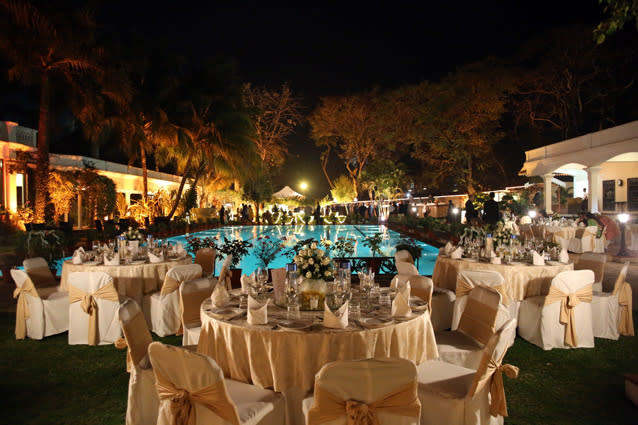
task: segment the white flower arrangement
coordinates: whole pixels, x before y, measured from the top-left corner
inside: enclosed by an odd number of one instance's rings
[[[298,251],[293,260],[295,264],[297,264],[300,276],[310,279],[331,279],[334,275],[334,266],[332,261],[326,254],[324,250],[319,249],[316,242],[311,243]]]
[[[143,235],[138,229],[134,229],[130,226],[127,231],[122,234],[128,241],[142,241],[143,239]]]

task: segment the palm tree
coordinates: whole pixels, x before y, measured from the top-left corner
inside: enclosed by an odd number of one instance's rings
[[[4,12],[0,22],[3,33],[0,37],[0,49],[6,56],[11,64],[8,75],[11,80],[19,80],[26,84],[37,84],[40,89],[40,97],[37,144],[38,150],[36,180],[35,221],[43,222],[48,197],[49,149],[49,116],[53,81],[63,81],[76,88],[78,81],[89,75],[100,77],[104,74],[95,59],[97,51],[91,48],[93,23],[90,15],[85,11],[76,11],[70,14],[53,5],[51,10],[44,11],[28,1],[0,0],[0,11]]]

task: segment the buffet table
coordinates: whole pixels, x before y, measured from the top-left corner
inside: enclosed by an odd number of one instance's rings
[[[183,265],[192,264],[192,258],[188,255],[187,257],[158,263],[151,263],[147,262],[126,264],[110,266],[101,264],[97,265],[93,263],[73,264],[71,260],[64,261],[61,274],[61,284],[62,290],[67,290],[68,273],[85,271],[92,272],[100,271],[106,273],[113,277],[114,283],[120,295],[125,295],[135,299],[141,306],[143,295],[160,290],[165,276],[168,270],[177,265]]]
[[[468,259],[454,259],[440,255],[436,261],[432,278],[435,286],[456,291],[457,276],[461,271],[468,270],[496,271],[503,276],[509,297],[515,300],[520,301],[527,297],[547,294],[553,278],[560,272],[573,270],[573,264],[552,263],[540,266],[534,266],[526,263],[496,264]]]

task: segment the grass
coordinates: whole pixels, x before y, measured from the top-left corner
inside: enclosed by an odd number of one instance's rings
[[[111,345],[94,347],[67,345],[67,333],[36,341],[27,339],[18,342],[14,338],[14,314],[0,312],[0,389],[5,396],[0,424],[124,424],[128,383],[128,375],[125,369],[125,352]],[[638,372],[638,338],[621,337],[619,341],[596,339],[595,349],[561,350],[545,351],[519,338],[508,352],[505,361],[521,368],[519,378],[515,380],[504,378],[510,417],[506,418],[507,424],[637,424],[638,410],[624,396],[623,372]],[[181,337],[155,338],[169,344],[180,345]]]

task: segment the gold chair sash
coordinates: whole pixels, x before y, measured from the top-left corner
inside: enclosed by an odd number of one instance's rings
[[[165,277],[163,284],[160,291],[160,295],[166,295],[172,293],[177,290],[178,290],[181,282],[173,278],[167,274]]]
[[[26,295],[30,295],[36,298],[40,297],[31,279],[26,279],[21,288],[17,286],[13,293],[13,298],[17,298],[15,331],[16,339],[24,339],[26,336],[26,322],[30,317],[30,313],[27,300]]]
[[[472,397],[477,393],[481,391],[485,385],[489,383],[490,401],[490,414],[493,416],[508,416],[504,384],[502,374],[503,372],[510,378],[514,379],[518,377],[519,371],[518,367],[508,364],[502,364],[502,362],[507,350],[504,351],[500,358],[495,362],[487,352],[482,356],[481,363],[477,369],[477,373],[482,373],[477,378],[469,394]]]
[[[630,285],[628,282],[624,282],[616,293],[618,297],[618,301],[620,309],[620,317],[618,323],[618,330],[621,335],[631,336],[635,335],[634,327],[632,317],[632,290]]]
[[[379,425],[378,412],[390,413],[403,416],[420,417],[421,406],[417,394],[417,384],[416,380],[383,396],[377,400],[368,404],[354,400],[343,400],[315,384],[314,403],[308,412],[308,425],[317,425],[340,418],[345,415],[347,419],[346,425]]]
[[[131,320],[126,323],[122,322],[122,327],[127,348],[127,371],[131,371],[132,365],[137,364],[147,355],[148,347],[152,341],[152,338],[142,312],[138,312]]]
[[[565,344],[571,347],[577,347],[578,344],[574,321],[574,309],[579,303],[584,302],[591,303],[592,299],[592,285],[586,285],[574,293],[567,294],[552,285],[549,290],[548,294],[545,298],[544,305],[548,305],[557,302],[561,302],[559,322],[565,325]]]
[[[456,288],[456,298],[461,298],[459,297],[467,296],[472,289],[474,289],[474,285],[466,280],[460,277],[457,279]]]
[[[459,322],[458,328],[475,339],[485,345],[494,332],[494,326],[498,309],[494,309],[472,298],[469,298],[464,311]]]
[[[173,425],[187,425],[196,423],[196,412],[192,403],[199,403],[229,423],[236,425],[240,425],[238,413],[235,406],[229,398],[226,392],[223,380],[210,386],[191,392],[187,390],[177,388],[154,367],[154,372],[156,379],[156,385],[160,400],[170,400],[170,412],[173,418]]]
[[[35,287],[44,286],[49,286],[56,283],[55,278],[48,267],[41,266],[43,267],[35,267],[25,271],[29,276]]]
[[[507,290],[504,284],[502,285],[497,285],[490,287],[495,290],[501,294],[501,301],[503,305],[508,306],[510,301],[509,297],[507,293]]]
[[[97,298],[112,301],[119,301],[118,295],[112,281],[103,286],[93,293],[89,294],[76,287],[73,285],[69,285],[69,300],[70,304],[77,302],[81,302],[82,310],[86,312],[89,316],[88,337],[88,345],[98,345],[99,339],[97,325]]]

